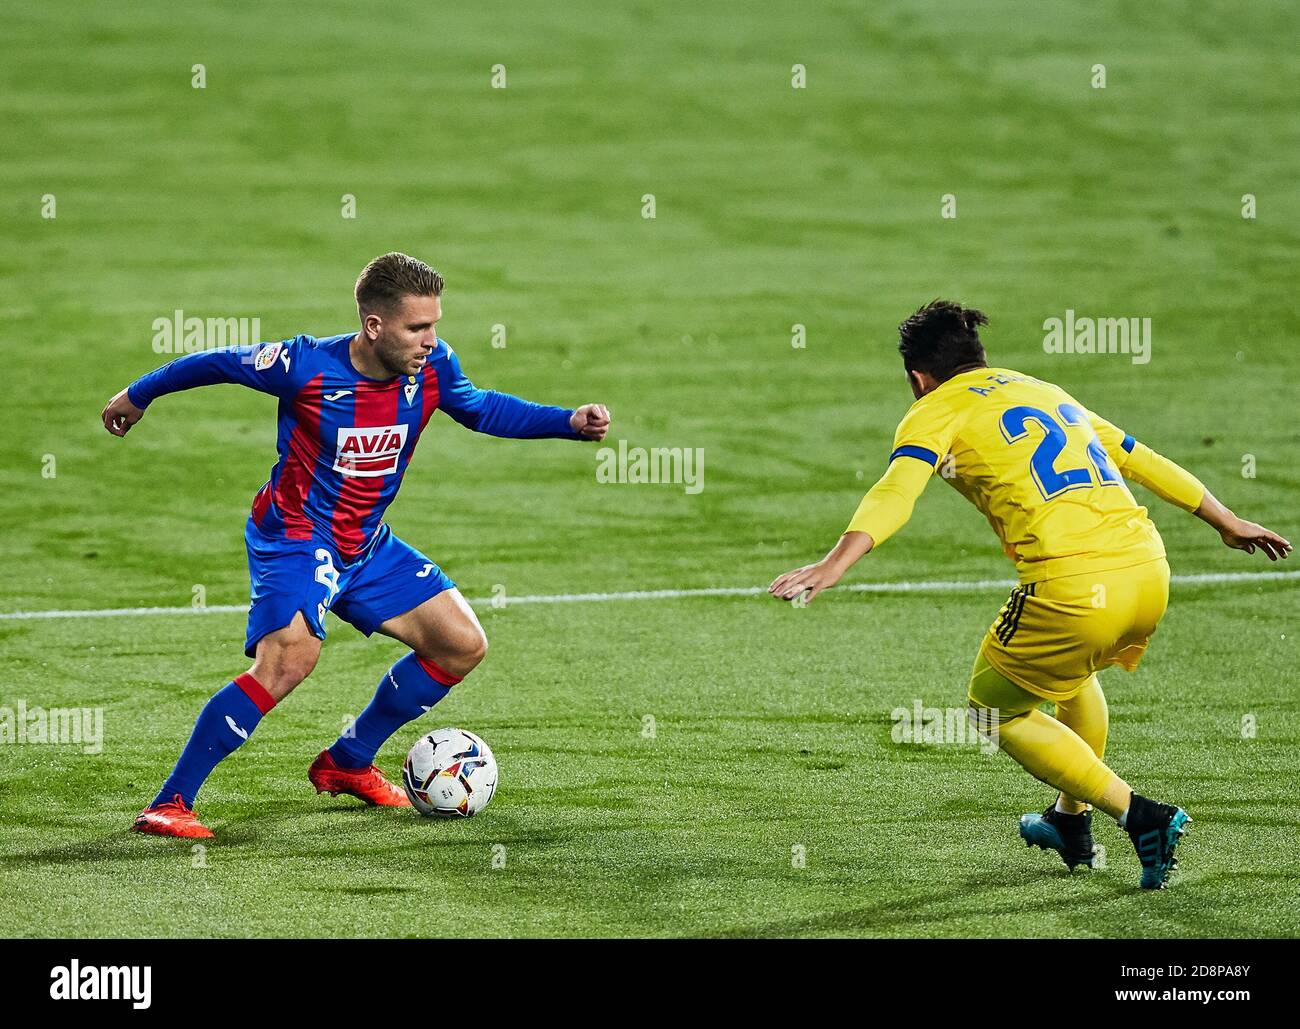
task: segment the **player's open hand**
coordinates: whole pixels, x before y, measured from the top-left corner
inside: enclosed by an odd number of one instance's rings
[[[570,423],[574,432],[578,433],[588,440],[599,441],[604,439],[608,431],[611,419],[607,408],[600,404],[587,404],[576,409],[570,419]]]
[[[834,585],[841,578],[842,572],[833,567],[823,560],[788,572],[776,578],[768,587],[768,592],[781,600],[794,601],[803,596],[803,603],[810,603],[821,591]]]
[[[1287,558],[1292,548],[1288,540],[1258,524],[1237,518],[1220,530],[1221,538],[1227,546],[1253,554],[1256,548],[1264,552],[1271,561]]]
[[[119,437],[124,436],[136,422],[143,417],[144,411],[136,406],[130,401],[127,390],[123,389],[108,402],[100,415],[107,431]]]

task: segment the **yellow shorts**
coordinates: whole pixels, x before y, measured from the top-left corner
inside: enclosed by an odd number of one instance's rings
[[[1003,676],[1034,694],[1050,700],[1068,699],[1080,690],[1095,671],[1115,663],[1133,672],[1167,607],[1170,570],[1164,557],[1125,568],[1055,578],[1015,587],[983,641],[980,653]]]

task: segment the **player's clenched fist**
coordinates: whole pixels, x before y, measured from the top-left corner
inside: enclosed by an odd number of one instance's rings
[[[143,417],[144,411],[134,405],[129,399],[127,389],[123,389],[110,400],[102,411],[101,417],[106,430],[117,436],[124,436],[134,424]]]
[[[570,419],[570,423],[574,431],[587,439],[597,441],[603,440],[607,434],[610,423],[610,416],[607,408],[600,404],[587,404],[576,409]]]

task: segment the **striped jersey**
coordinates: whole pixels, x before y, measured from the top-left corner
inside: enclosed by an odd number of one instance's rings
[[[434,411],[441,409],[461,424],[476,431],[507,438],[582,438],[570,426],[571,409],[534,404],[509,394],[477,388],[465,375],[453,350],[441,338],[418,374],[376,381],[359,374],[351,363],[349,348],[354,332],[322,338],[303,335],[284,341],[208,350],[181,357],[137,379],[128,389],[129,400],[142,410],[161,395],[205,385],[234,382],[278,397],[278,460],[253,500],[251,517],[262,533],[272,539],[329,541],[347,561],[357,557],[375,536],[385,511],[396,495],[422,433]]]

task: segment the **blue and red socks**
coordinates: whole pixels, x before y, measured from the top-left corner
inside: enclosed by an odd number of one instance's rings
[[[328,750],[332,757],[341,768],[363,768],[371,765],[382,744],[405,724],[418,718],[441,700],[462,677],[453,676],[438,665],[411,652],[394,664],[381,680],[373,698],[366,708],[355,720],[349,732],[340,737]]]
[[[216,766],[248,739],[265,714],[275,706],[275,701],[253,675],[245,673],[223,687],[204,706],[177,763],[149,807],[171,802],[178,793],[188,807],[193,808],[197,792]],[[381,745],[402,726],[417,718],[443,698],[461,678],[451,675],[434,662],[420,658],[413,651],[397,662],[383,677],[371,702],[353,724],[350,731],[329,748],[332,758],[342,768],[369,767]]]
[[[264,715],[275,706],[275,702],[263,687],[251,674],[245,673],[228,684],[211,697],[201,712],[189,739],[174,768],[150,806],[171,802],[176,794],[180,794],[188,807],[193,808],[198,790],[217,764],[247,740]]]

